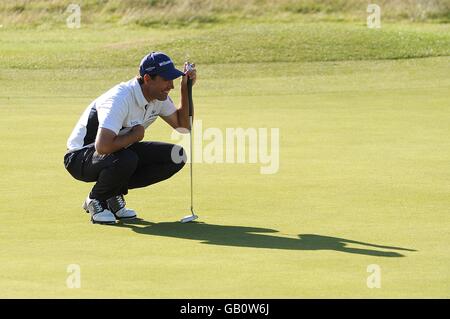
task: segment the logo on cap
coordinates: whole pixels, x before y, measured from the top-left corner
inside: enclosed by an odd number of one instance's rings
[[[167,60],[169,61],[166,61],[159,63],[159,66],[163,66],[174,62],[170,61],[172,60]]]

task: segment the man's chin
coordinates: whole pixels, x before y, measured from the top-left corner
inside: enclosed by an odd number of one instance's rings
[[[157,99],[160,101],[165,101],[167,99],[168,95],[169,94],[164,93],[160,95]]]

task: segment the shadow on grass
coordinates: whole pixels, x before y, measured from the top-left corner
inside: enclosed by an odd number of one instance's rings
[[[194,222],[183,224],[179,222],[167,222],[155,223],[146,221],[142,219],[134,219],[136,220],[122,221],[114,226],[116,227],[129,228],[139,234],[197,240],[201,241],[206,244],[239,247],[292,250],[332,250],[340,252],[381,257],[403,257],[405,256],[397,252],[363,248],[357,248],[347,247],[347,244],[353,244],[382,249],[406,251],[414,251],[416,250],[397,247],[385,246],[367,243],[341,238],[332,237],[313,234],[299,234],[297,238],[280,237],[266,234],[279,232],[272,229],[241,226],[231,226],[208,224],[201,222]]]

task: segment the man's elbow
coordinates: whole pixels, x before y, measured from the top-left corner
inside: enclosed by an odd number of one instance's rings
[[[112,153],[111,150],[111,148],[106,145],[104,144],[106,143],[101,143],[97,141],[95,142],[95,146],[96,152],[100,155],[106,155]]]
[[[175,127],[175,130],[179,133],[184,134],[188,134],[190,132],[190,128],[188,126],[184,127],[186,126],[178,126],[180,127]]]

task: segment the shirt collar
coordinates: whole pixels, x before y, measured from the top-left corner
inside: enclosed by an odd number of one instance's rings
[[[133,84],[133,89],[136,100],[139,106],[139,107],[143,108],[149,103],[144,96],[140,85],[138,80],[136,79],[134,79]]]

